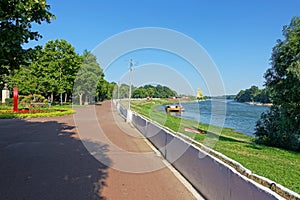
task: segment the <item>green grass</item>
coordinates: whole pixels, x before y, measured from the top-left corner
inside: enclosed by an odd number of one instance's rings
[[[54,106],[50,108],[33,108],[29,110],[40,110],[43,112],[33,113],[17,113],[13,112],[13,108],[14,107],[1,105],[0,108],[0,119],[22,118],[31,117],[44,117],[61,116],[75,113],[75,111],[70,108],[68,107],[70,106],[64,107]]]
[[[256,144],[253,138],[234,131],[229,128],[224,128],[221,133],[218,139],[212,148],[217,151],[235,160],[254,173],[272,180],[300,194],[300,153]],[[149,118],[174,131],[182,133],[191,137],[196,141],[203,143],[208,135],[212,135],[214,133],[210,133],[206,135],[200,134],[195,134],[184,131],[184,127],[197,128],[203,132],[207,132],[209,125],[203,124],[198,124],[198,122],[178,118],[156,110],[155,107],[161,104],[171,103],[167,100],[155,100],[153,101],[132,101],[131,106],[132,110],[148,118]]]

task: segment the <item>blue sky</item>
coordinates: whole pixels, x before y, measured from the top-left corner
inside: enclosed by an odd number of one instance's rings
[[[300,16],[300,0],[273,1],[269,0],[236,1],[198,0],[173,1],[155,0],[148,1],[120,0],[96,0],[74,1],[68,0],[60,1],[49,0],[51,11],[58,18],[50,24],[45,24],[32,27],[43,35],[43,39],[29,44],[31,46],[38,44],[44,45],[49,39],[65,39],[73,45],[78,53],[82,53],[84,49],[92,50],[107,38],[124,31],[136,28],[149,27],[159,27],[171,29],[182,33],[192,38],[204,48],[214,61],[220,73],[224,83],[226,94],[236,94],[239,90],[248,88],[252,85],[262,86],[264,81],[263,76],[266,69],[270,67],[269,62],[272,48],[278,39],[282,38],[282,27],[290,22],[292,16]],[[114,63],[119,67],[111,67],[106,74],[107,81],[120,81],[120,76],[128,71],[128,59],[132,58],[137,61],[139,66],[151,62],[166,64],[174,67],[178,73],[185,73],[186,79],[193,79],[193,71],[183,67],[185,61],[169,56],[165,53],[159,55],[157,52],[143,51],[124,56]],[[199,87],[204,88],[204,93],[207,93],[202,78],[196,77],[200,80],[191,80],[191,87],[195,90]]]

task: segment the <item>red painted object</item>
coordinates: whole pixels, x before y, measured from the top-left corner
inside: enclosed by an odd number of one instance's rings
[[[16,87],[14,87],[13,90],[14,106],[13,112],[14,110],[14,112],[18,112],[18,88]]]

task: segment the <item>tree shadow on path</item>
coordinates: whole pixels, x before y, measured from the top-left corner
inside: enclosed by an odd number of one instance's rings
[[[73,137],[74,133],[74,126],[64,123],[60,123],[56,121],[34,122],[26,120],[11,119],[13,120],[0,120],[0,200],[20,199],[25,200],[38,200],[42,199],[46,200],[61,199],[65,200],[88,199],[95,199],[99,200],[106,199],[99,194],[105,183],[107,176],[107,167],[94,158],[86,149],[80,140]],[[107,163],[111,162],[105,153],[107,152],[107,146],[96,143],[85,141],[96,150],[97,156],[101,156]]]

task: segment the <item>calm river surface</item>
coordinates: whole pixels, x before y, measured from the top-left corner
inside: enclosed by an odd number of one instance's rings
[[[176,114],[176,116],[192,120],[198,121],[205,124],[211,124],[219,126],[222,126],[223,119],[225,118],[225,122],[223,127],[233,128],[237,131],[246,134],[252,137],[255,129],[256,122],[260,117],[261,113],[270,109],[268,107],[252,105],[241,103],[236,102],[232,100],[223,100],[215,99],[210,100],[195,102],[181,103],[185,111],[180,115]]]

